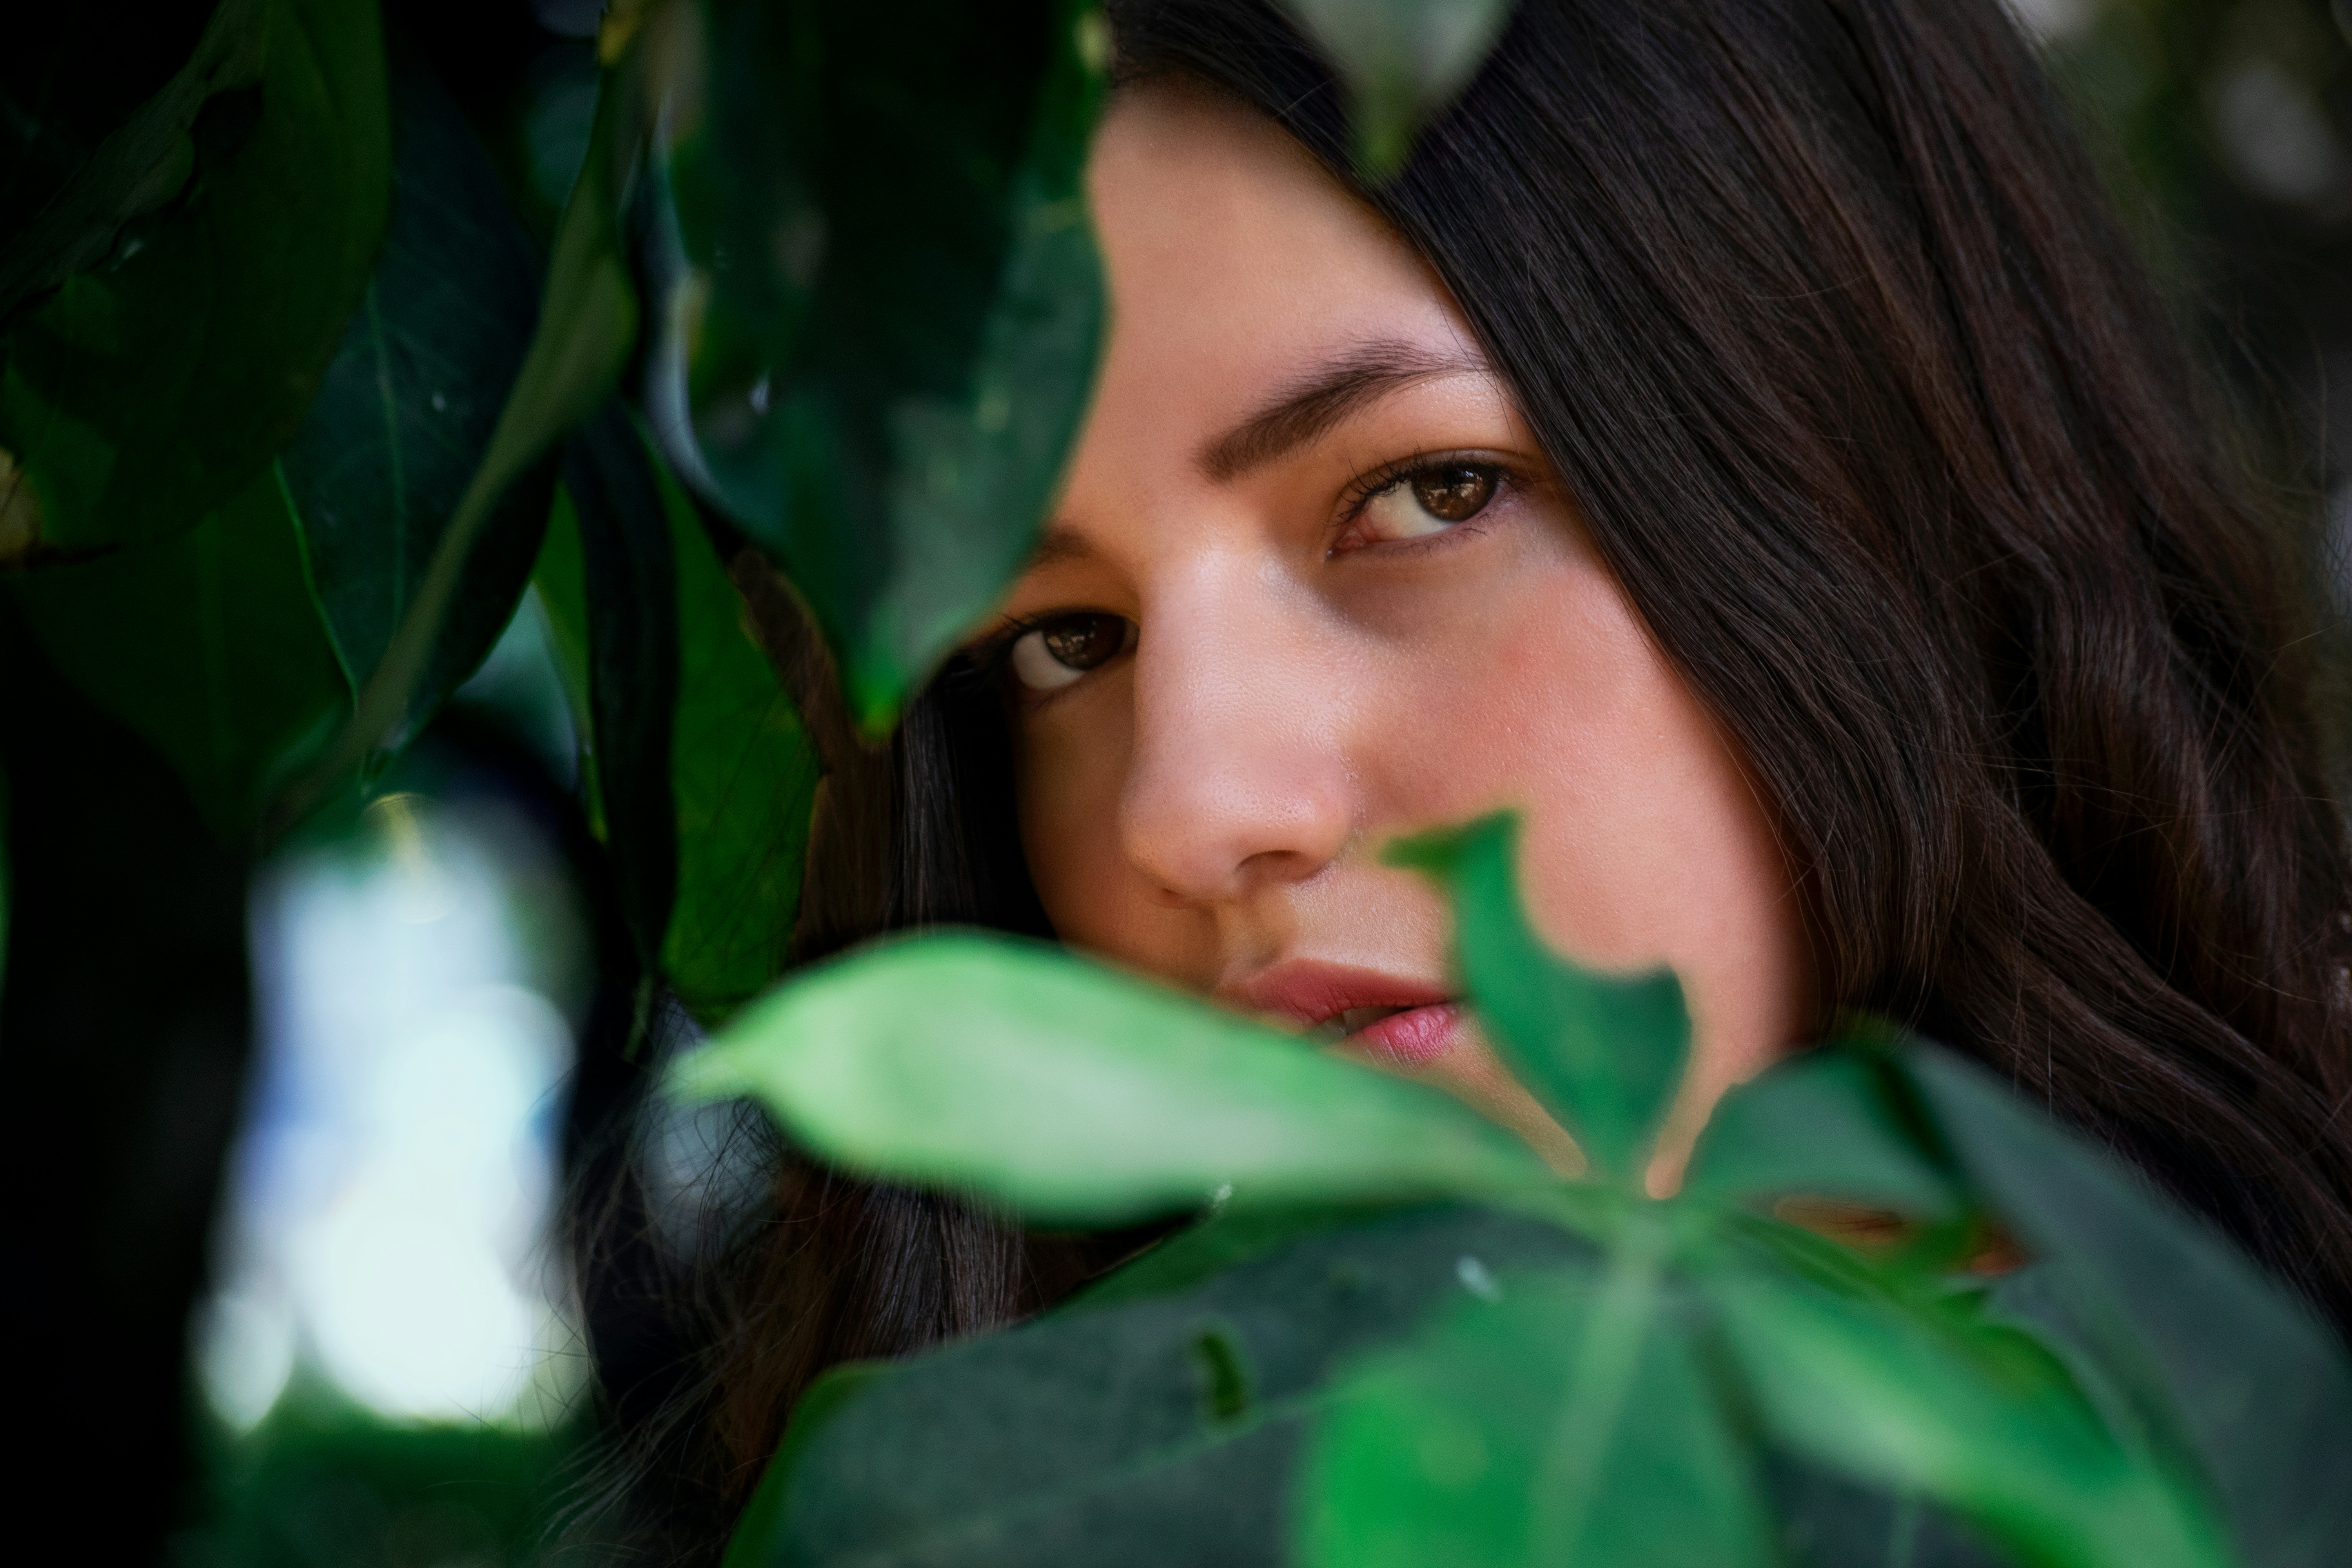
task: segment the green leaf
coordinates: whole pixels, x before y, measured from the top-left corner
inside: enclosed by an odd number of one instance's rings
[[[1498,814],[1464,827],[1399,842],[1387,852],[1390,862],[1424,871],[1450,894],[1454,907],[1456,963],[1482,1026],[1514,1072],[1578,1140],[1599,1171],[1637,1186],[1643,1174],[1643,1161],[1681,1078],[1688,1047],[1689,1024],[1679,984],[1669,971],[1626,980],[1596,975],[1562,959],[1543,944],[1528,921],[1517,886],[1516,817]]]
[[[675,555],[677,591],[678,689],[670,754],[671,792],[677,813],[677,894],[660,955],[661,969],[680,999],[706,1027],[716,1027],[774,980],[782,968],[793,929],[820,765],[792,701],[748,629],[743,605],[690,503],[666,472],[657,470]]]
[[[803,1144],[828,1161],[889,1180],[968,1188],[1043,1221],[1110,1226],[1200,1205],[1226,1187],[1251,1202],[1343,1200],[1495,1192],[1552,1180],[1527,1146],[1441,1093],[1319,1052],[1302,1042],[1038,943],[971,933],[893,942],[817,969],[748,1008],[711,1046],[677,1064],[677,1090],[697,1098],[757,1097]]]
[[[2182,1479],[2118,1442],[2056,1361],[2021,1334],[1937,1315],[1923,1305],[1835,1297],[1780,1279],[1729,1273],[1707,1280],[1707,1291],[1765,1425],[1777,1438],[1823,1465],[1871,1483],[1945,1504],[2032,1564],[2068,1568],[2222,1568],[2232,1561],[2203,1501]]]
[[[97,268],[131,241],[145,239],[137,220],[152,220],[184,193],[196,165],[194,130],[204,110],[219,95],[252,86],[261,78],[268,15],[267,0],[218,0],[188,59],[158,91],[105,135],[34,210],[24,211],[18,168],[12,167],[6,216],[22,216],[0,242],[0,323],[23,303],[79,272]],[[30,111],[36,122],[27,140],[37,143],[66,129],[54,121],[79,117],[82,103],[59,100],[103,91],[104,84],[79,79],[90,66],[95,38],[42,40],[65,48],[39,58],[40,103],[9,102],[12,117]],[[103,18],[114,25],[152,28],[170,24],[142,7]],[[12,43],[40,50],[16,29]]]
[[[1475,74],[1509,19],[1513,0],[1283,0],[1333,63],[1349,89],[1358,173],[1370,184],[1383,184],[1402,168],[1419,126],[1451,101]]]
[[[216,97],[196,125],[194,184],[184,206],[114,269],[77,273],[9,331],[0,387],[0,463],[7,561],[24,564],[171,536],[250,486],[293,436],[362,289],[385,223],[390,144],[381,36],[373,0],[260,0],[262,77],[257,88]]]
[[[623,415],[602,416],[575,437],[568,486],[591,502],[578,510],[562,500],[534,574],[574,701],[594,830],[613,847],[623,900],[644,963],[658,969],[698,1021],[714,1028],[777,977],[793,929],[819,765],[795,711],[748,631],[742,605],[693,507]],[[585,552],[577,524],[591,516],[598,549]],[[664,592],[674,579],[674,616]]]
[[[1081,0],[1027,0],[987,8],[939,0],[910,7],[822,0],[781,8],[747,0],[697,0],[683,10],[697,36],[669,54],[688,63],[670,83],[668,171],[680,255],[649,384],[648,405],[678,468],[786,570],[835,645],[853,714],[876,732],[1015,573],[1043,521],[1087,405],[1105,322],[1104,284],[1080,190],[1086,150],[1102,86],[1103,22]]]
[[[344,668],[356,690],[374,675],[484,451],[528,344],[538,307],[539,264],[490,165],[464,118],[421,60],[404,51],[394,61],[394,167],[391,218],[381,258],[303,426],[281,461],[307,542],[312,582]],[[402,730],[413,731],[480,662],[511,616],[539,548],[554,477],[545,467],[509,489],[465,569]]]
[[[646,452],[626,411],[615,398],[573,435],[566,449],[564,486],[576,518],[584,593],[594,771],[619,901],[646,974],[654,971],[676,896],[677,822],[670,785],[673,712],[678,695],[678,637],[676,581],[670,531]]]
[[[1009,1564],[1168,1568],[1288,1562],[1289,1514],[1304,1421],[1325,1401],[1332,1378],[1475,1289],[1513,1290],[1521,1276],[1590,1260],[1587,1246],[1549,1225],[1488,1211],[1448,1206],[1367,1216],[1304,1236],[1182,1288],[1056,1313],[1007,1332],[968,1341],[863,1383],[778,1454],[730,1552],[726,1568]],[[1244,1219],[1239,1213],[1164,1245],[1178,1246]]]
[[[1471,1568],[1516,1563],[1589,1563],[1613,1568],[1761,1568],[1779,1560],[1745,1444],[1727,1422],[1682,1321],[1688,1314],[1637,1264],[1601,1277],[1591,1271],[1515,1279],[1496,1286],[1495,1301],[1463,1301],[1429,1332],[1370,1362],[1337,1392],[1314,1436],[1299,1489],[1301,1563],[1343,1568]]]
[[[1684,1191],[1695,1196],[1767,1200],[1790,1195],[1818,1196],[1885,1207],[1911,1216],[1941,1219],[1958,1215],[1966,1204],[1954,1175],[1908,1117],[1875,1052],[1832,1043],[1777,1066],[1753,1081],[1729,1090],[1712,1111],[1685,1177]]]
[[[852,1362],[833,1365],[817,1377],[794,1404],[784,1436],[753,1495],[738,1520],[720,1568],[757,1568],[768,1560],[778,1538],[788,1527],[787,1499],[791,1479],[802,1455],[860,1390],[890,1373],[890,1364],[883,1362]]]
[[[2142,1180],[2097,1156],[1988,1074],[1945,1052],[1919,1051],[1907,1068],[1961,1163],[2060,1291],[2110,1374],[2134,1380],[2178,1415],[2221,1496],[2244,1563],[2267,1568],[2340,1562],[2352,1525],[2352,1368],[2334,1335],[2222,1240],[2150,1190]]]
[[[578,788],[590,833],[600,842],[609,841],[603,811],[594,736],[585,571],[575,509],[567,491],[559,483],[539,558],[533,567],[532,588],[546,613],[550,644],[572,712],[576,744]]]
[[[417,693],[431,673],[445,624],[457,606],[474,552],[509,488],[524,479],[567,432],[594,411],[615,384],[637,335],[637,304],[620,235],[619,206],[644,142],[645,113],[641,81],[632,58],[605,72],[587,154],[558,227],[537,326],[479,463],[453,510],[404,613],[359,698],[352,717],[327,752],[279,805],[274,827],[298,817],[340,780],[406,734]]]
[[[90,698],[155,745],[185,781],[210,828],[226,842],[247,833],[273,780],[322,740],[349,700],[347,689],[305,583],[297,530],[274,470],[266,470],[256,483],[191,531],[82,563],[59,565],[10,583],[27,622],[55,664]]]
[[[9,926],[13,897],[12,865],[10,839],[11,821],[11,798],[7,772],[0,766],[0,997],[5,997],[8,951]]]

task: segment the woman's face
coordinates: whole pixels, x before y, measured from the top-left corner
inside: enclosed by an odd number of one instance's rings
[[[1446,907],[1427,882],[1379,863],[1390,837],[1512,806],[1523,813],[1523,878],[1536,926],[1562,952],[1601,970],[1675,969],[1695,1016],[1694,1068],[1651,1184],[1668,1184],[1714,1098],[1793,1043],[1810,1017],[1801,921],[1771,824],[1725,737],[1650,639],[1441,283],[1411,249],[1284,135],[1255,114],[1192,90],[1152,87],[1120,98],[1099,134],[1088,183],[1110,279],[1113,328],[1098,391],[1051,530],[1005,603],[1024,845],[1046,912],[1067,942],[1334,1037],[1390,1068],[1442,1083],[1520,1129],[1563,1164],[1576,1156],[1450,1003]]]

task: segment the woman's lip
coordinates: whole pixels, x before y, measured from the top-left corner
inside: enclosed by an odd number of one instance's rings
[[[1265,969],[1241,984],[1220,987],[1220,994],[1230,1003],[1250,1011],[1283,1017],[1302,1027],[1312,1027],[1350,1009],[1370,1007],[1412,1008],[1453,1000],[1452,993],[1442,986],[1401,978],[1377,971],[1313,960],[1289,960]]]
[[[1414,1007],[1382,1017],[1343,1037],[1340,1045],[1383,1065],[1410,1069],[1425,1067],[1451,1050],[1461,1037],[1465,1009],[1450,1000]]]
[[[1311,960],[1289,960],[1261,972],[1244,984],[1220,988],[1226,1001],[1245,1009],[1279,1017],[1303,1029],[1316,1029],[1355,1009],[1394,1009],[1387,1016],[1366,1023],[1342,1037],[1346,1047],[1375,1060],[1396,1066],[1421,1066],[1449,1050],[1461,1033],[1463,1012],[1446,988],[1372,970]]]

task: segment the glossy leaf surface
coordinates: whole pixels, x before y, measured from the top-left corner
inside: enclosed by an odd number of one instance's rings
[[[5,996],[8,948],[8,936],[14,894],[10,841],[12,800],[6,770],[0,766],[0,996]]]
[[[1378,1346],[1479,1287],[1590,1258],[1582,1243],[1538,1222],[1472,1209],[1448,1207],[1351,1218],[1171,1290],[1077,1307],[869,1379],[789,1435],[729,1555],[727,1568],[976,1564],[1270,1567],[1289,1560],[1286,1521],[1305,1419],[1327,1399],[1331,1379]],[[1237,1215],[1162,1245],[1217,1247],[1214,1231],[1244,1219]]]
[[[1112,1225],[1198,1206],[1224,1188],[1250,1201],[1402,1197],[1491,1191],[1548,1181],[1550,1173],[1525,1145],[1443,1094],[1316,1051],[1305,1043],[1040,944],[972,934],[891,942],[812,972],[750,1007],[710,1047],[678,1063],[677,1089],[698,1098],[757,1097],[805,1147],[851,1169],[903,1182],[964,1187],[1050,1222]]]
[[[340,657],[355,689],[373,677],[400,623],[415,604],[433,555],[482,456],[527,346],[537,310],[540,265],[490,165],[463,117],[422,61],[402,56],[394,74],[394,171],[391,217],[381,257],[301,429],[282,463],[305,534],[313,583]],[[543,468],[510,488],[466,568],[414,699],[421,718],[479,664],[511,616],[538,550],[552,491],[553,473]]]
[[[1833,1046],[1798,1057],[1729,1091],[1713,1110],[1685,1179],[1685,1192],[1750,1200],[1801,1195],[1880,1205],[1908,1215],[1943,1217],[1956,1215],[1965,1204],[1958,1178],[1922,1145],[1920,1131],[1908,1124],[1885,1067],[1872,1055]]]
[[[22,26],[12,31],[13,66],[0,92],[10,124],[0,139],[0,325],[27,300],[132,247],[185,192],[195,165],[197,123],[215,97],[252,86],[260,78],[268,17],[267,0],[218,0],[205,18],[202,6],[183,6],[178,16],[156,16],[152,7],[98,5],[83,0],[73,16],[41,18],[47,40]],[[84,147],[74,145],[93,131],[91,110],[140,69],[136,58],[177,43],[187,52],[156,92]],[[201,27],[192,43],[179,35],[192,14]],[[94,33],[110,26],[117,35],[102,43]],[[125,40],[125,29],[145,35]]]
[[[2183,1479],[2118,1443],[2057,1362],[2023,1337],[1871,1300],[1843,1299],[1794,1284],[1735,1274],[1710,1281],[1709,1294],[1745,1379],[1772,1435],[1838,1471],[1946,1504],[1970,1518],[2029,1563],[2097,1568],[2221,1568],[2231,1561],[2213,1520]]]
[[[672,543],[677,587],[678,680],[670,758],[670,788],[677,816],[677,894],[659,954],[662,971],[682,1001],[706,1026],[715,1027],[773,981],[782,966],[794,925],[819,770],[816,753],[790,700],[747,628],[744,606],[688,500],[657,469]]]
[[[576,521],[585,609],[589,700],[602,817],[622,910],[646,973],[654,968],[676,892],[677,845],[670,774],[672,714],[678,689],[676,576],[668,526],[647,456],[626,410],[611,401],[571,438],[566,450],[564,484]]]
[[[1467,85],[1507,23],[1514,0],[1282,0],[1338,68],[1349,91],[1359,172],[1376,184],[1392,176],[1405,163],[1414,131]]]
[[[296,528],[274,470],[266,470],[256,483],[197,527],[172,539],[20,577],[10,584],[27,621],[57,667],[93,700],[157,747],[184,780],[212,831],[226,841],[247,833],[270,788],[348,708],[348,690],[307,588]]]
[[[417,698],[433,669],[445,624],[457,608],[473,554],[510,487],[523,480],[572,428],[590,416],[612,391],[636,338],[637,305],[620,236],[620,205],[644,140],[644,110],[636,75],[625,67],[606,70],[586,156],[558,227],[536,328],[482,455],[456,505],[373,677],[362,686],[352,720],[285,806],[286,816],[299,815],[346,773],[404,739],[418,715]]]
[[[642,952],[703,1025],[713,1028],[776,978],[793,927],[818,763],[796,713],[747,630],[743,606],[691,504],[623,419],[628,445],[603,417],[575,438],[573,489],[596,493],[599,506],[639,508],[626,522],[602,514],[593,577],[572,505],[561,502],[535,574],[574,697],[593,822],[613,851]],[[650,593],[663,580],[674,584],[674,616]],[[615,465],[625,470],[609,485],[594,469]]]
[[[1392,846],[1389,859],[1426,872],[1451,894],[1456,917],[1455,962],[1478,1018],[1515,1073],[1577,1139],[1599,1170],[1632,1184],[1642,1179],[1644,1159],[1683,1072],[1690,1028],[1678,982],[1667,971],[1630,980],[1601,976],[1567,963],[1552,952],[1528,925],[1519,891],[1516,818],[1498,815],[1454,831],[1426,836]]]
[[[373,0],[260,0],[262,77],[257,86],[215,97],[194,125],[192,184],[184,205],[115,268],[78,273],[11,328],[0,383],[0,449],[9,454],[0,482],[9,557],[34,563],[184,531],[255,481],[296,432],[363,285],[383,229],[389,185],[389,128],[381,36]]]
[[[1650,1280],[1589,1270],[1496,1283],[1493,1300],[1458,1302],[1433,1330],[1373,1360],[1339,1387],[1316,1434],[1304,1481],[1301,1563],[1337,1568],[1432,1568],[1453,1564],[1592,1563],[1615,1568],[1760,1568],[1779,1561],[1747,1447],[1716,1395],[1687,1332],[1688,1310]]]
[[[2106,1366],[2139,1380],[2139,1394],[2177,1410],[2220,1494],[2244,1562],[2259,1568],[2302,1568],[2338,1560],[2352,1528],[2352,1363],[2335,1336],[2231,1247],[2122,1169],[2100,1160],[1989,1075],[1943,1052],[1919,1052],[1909,1069],[1963,1164],[2061,1290]]]
[[[1104,31],[1091,7],[1054,0],[982,8],[948,2],[882,8],[853,0],[691,0],[695,36],[673,51],[668,174],[681,251],[647,401],[682,475],[704,490],[788,572],[835,643],[854,714],[877,731],[1016,570],[1042,521],[1089,397],[1104,320],[1104,287],[1079,184],[1101,79]]]

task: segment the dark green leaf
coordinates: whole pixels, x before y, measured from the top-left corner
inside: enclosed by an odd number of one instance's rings
[[[1079,184],[1101,79],[1104,28],[1093,7],[1075,0],[1030,0],[986,8],[939,0],[911,8],[824,0],[787,8],[739,0],[693,0],[694,39],[677,47],[669,168],[682,257],[647,396],[680,468],[786,569],[836,646],[853,713],[875,731],[1015,572],[1043,519],[1086,408],[1102,333],[1105,293]]]
[[[1882,1206],[1908,1215],[1938,1218],[1955,1216],[1966,1205],[1956,1180],[1908,1121],[1875,1057],[1833,1043],[1790,1060],[1727,1094],[1712,1112],[1685,1178],[1685,1190],[1696,1195],[1768,1200],[1795,1194]]]
[[[538,561],[534,563],[532,587],[546,613],[550,644],[572,710],[576,744],[578,788],[590,832],[601,843],[610,838],[604,818],[591,694],[590,637],[584,565],[575,510],[566,490],[559,484]]]
[[[5,768],[0,768],[0,996],[5,996],[8,947],[8,939],[13,893],[11,852],[9,840],[11,800],[7,774]]]
[[[892,942],[813,971],[745,1010],[710,1047],[679,1061],[676,1087],[694,1098],[757,1097],[804,1146],[838,1164],[893,1180],[970,1188],[1029,1215],[1081,1225],[1115,1225],[1199,1205],[1225,1187],[1253,1202],[1343,1200],[1480,1193],[1550,1184],[1550,1173],[1525,1145],[1442,1093],[1315,1050],[1305,1043],[1042,944],[969,933]]]
[[[268,784],[323,738],[348,704],[348,691],[305,582],[297,531],[274,470],[266,470],[256,483],[191,531],[84,563],[61,565],[15,579],[11,584],[28,622],[56,665],[97,702],[156,746],[185,780],[208,824],[225,841],[241,837],[249,828]]]
[[[670,761],[672,795],[677,812],[677,891],[661,951],[662,972],[681,999],[706,1026],[715,1027],[774,980],[782,967],[798,909],[802,873],[820,767],[798,714],[747,628],[744,607],[688,499],[660,473],[677,565],[679,680]]]
[[[2105,1367],[2125,1377],[2142,1371],[2179,1414],[2221,1495],[2244,1562],[2257,1568],[2338,1563],[2352,1530],[2352,1373],[2334,1336],[2223,1242],[2118,1167],[2101,1160],[1988,1075],[1943,1052],[1921,1051],[1909,1068],[1959,1159],[2057,1289]]]
[[[1450,102],[1475,75],[1508,20],[1513,0],[1283,0],[1337,68],[1349,89],[1358,171],[1371,184],[1384,183],[1402,167],[1419,125]]]
[[[0,518],[9,559],[28,563],[173,535],[249,486],[294,435],[363,285],[383,227],[389,184],[389,138],[381,36],[373,0],[261,0],[263,77],[257,86],[214,98],[196,127],[194,184],[184,205],[114,269],[77,273],[11,329],[0,391]]]
[[[475,548],[509,488],[523,479],[567,432],[594,411],[614,387],[636,338],[637,305],[620,236],[620,205],[645,141],[641,81],[630,61],[606,72],[587,155],[557,231],[538,324],[482,457],[454,509],[404,615],[369,681],[362,689],[353,716],[324,756],[279,805],[278,826],[299,816],[343,776],[402,738],[440,647],[442,627],[457,605]]]
[[[669,768],[673,713],[678,689],[677,594],[669,527],[646,453],[626,412],[614,399],[572,436],[566,450],[564,484],[577,521],[587,617],[590,707],[602,812],[620,901],[646,973],[653,971],[669,920],[676,888],[677,840]]]
[[[395,58],[393,87],[394,161],[392,214],[381,258],[301,429],[282,462],[305,534],[313,583],[341,659],[356,690],[375,673],[484,451],[528,344],[538,308],[539,264],[491,167],[462,116],[422,61],[404,52]],[[473,670],[510,617],[539,548],[554,479],[545,467],[509,489],[465,570],[404,728],[414,729]]]
[[[819,766],[793,709],[748,632],[741,603],[688,500],[641,444],[632,449],[608,431],[598,439],[604,460],[625,469],[607,485],[576,449],[572,489],[596,491],[601,508],[657,504],[663,514],[599,521],[616,548],[600,552],[593,591],[570,502],[561,502],[535,574],[588,752],[583,771],[594,830],[613,847],[625,906],[644,952],[705,1026],[715,1027],[777,977],[791,933]],[[675,574],[675,617],[646,596]],[[674,810],[674,826],[656,833],[645,813]],[[667,879],[675,894],[665,901],[654,896]],[[604,427],[601,418],[574,445]]]
[[[1008,1333],[971,1341],[868,1382],[787,1441],[730,1552],[727,1568],[856,1563],[889,1568],[951,1564],[1266,1568],[1290,1561],[1288,1510],[1303,1417],[1318,1406],[1333,1374],[1474,1289],[1511,1290],[1523,1274],[1590,1258],[1583,1244],[1548,1225],[1477,1210],[1446,1208],[1383,1215],[1305,1237],[1180,1289],[1054,1315]]]
[[[2021,1335],[1911,1305],[1832,1296],[1790,1282],[1737,1273],[1710,1279],[1708,1292],[1764,1422],[1777,1438],[1824,1466],[1894,1491],[1934,1500],[1968,1518],[2029,1563],[2063,1568],[2225,1568],[2231,1559],[2201,1498],[2151,1458],[2119,1444],[2056,1361]]]
[[[143,238],[132,226],[139,220],[151,220],[184,192],[195,166],[196,143],[191,133],[214,97],[254,85],[262,76],[268,0],[219,0],[187,60],[158,91],[89,151],[70,175],[0,238],[0,324],[26,302],[75,273],[101,265],[125,239]],[[73,67],[93,62],[46,54],[39,66],[47,101],[36,106],[11,102],[8,110],[66,118],[81,107],[57,98],[100,86],[79,79]],[[113,24],[171,31],[143,12],[108,17]],[[13,48],[41,49],[19,29],[12,34]],[[121,71],[119,41],[109,66]],[[11,183],[10,197],[32,195]],[[36,141],[51,128],[44,123],[31,132]],[[0,207],[0,216],[19,205],[13,199]]]
[[[1630,1184],[1641,1182],[1646,1154],[1683,1072],[1690,1028],[1679,985],[1668,971],[1628,980],[1595,975],[1552,953],[1529,926],[1518,891],[1516,817],[1498,814],[1465,827],[1398,843],[1389,852],[1391,862],[1424,871],[1450,893],[1454,908],[1456,963],[1483,1026],[1515,1073],[1578,1140],[1599,1170]]]
[[[1685,1331],[1684,1310],[1639,1266],[1610,1278],[1588,1271],[1519,1279],[1496,1287],[1496,1300],[1462,1302],[1433,1330],[1369,1363],[1338,1389],[1315,1434],[1301,1481],[1301,1563],[1341,1568],[1486,1568],[1506,1564],[1590,1563],[1612,1568],[1759,1568],[1778,1561],[1748,1453],[1719,1406]]]

